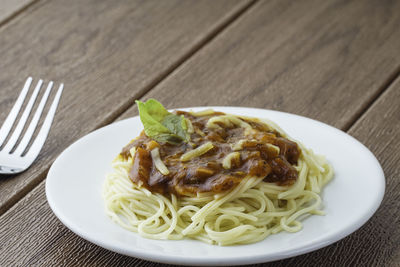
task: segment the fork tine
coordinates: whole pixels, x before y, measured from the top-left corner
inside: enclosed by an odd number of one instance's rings
[[[30,113],[37,96],[42,85],[43,81],[39,80],[29,101],[17,125],[14,131],[3,150],[5,152],[9,153],[12,149],[17,141],[22,131]]]
[[[56,110],[63,90],[64,85],[62,84],[61,84],[52,103],[44,122],[36,138],[25,157],[29,158],[32,161],[36,158],[40,151],[46,139],[50,129]]]
[[[33,134],[36,128],[42,113],[44,107],[47,101],[49,95],[53,86],[53,82],[50,82],[48,85],[46,90],[37,109],[27,130],[25,134],[17,148],[13,153],[14,154],[18,156],[22,155],[32,137]]]
[[[1,147],[3,143],[7,137],[16,119],[22,105],[30,87],[32,81],[32,77],[28,77],[23,88],[14,105],[11,111],[4,122],[0,130],[0,145]]]

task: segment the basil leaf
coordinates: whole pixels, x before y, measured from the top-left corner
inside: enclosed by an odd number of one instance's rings
[[[136,100],[136,104],[138,105],[139,113],[146,135],[155,140],[161,142],[167,142],[173,144],[177,144],[183,141],[188,143],[189,139],[189,135],[187,132],[187,127],[185,119],[183,115],[179,116],[171,113],[166,110],[156,99],[150,99],[145,102],[146,103]]]

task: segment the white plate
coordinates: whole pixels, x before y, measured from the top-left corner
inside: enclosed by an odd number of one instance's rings
[[[276,122],[290,135],[318,153],[325,155],[334,168],[336,177],[323,189],[323,200],[326,216],[310,216],[303,221],[304,229],[296,233],[281,233],[269,236],[264,240],[255,244],[224,247],[214,246],[193,240],[183,240],[177,241],[145,239],[118,226],[105,215],[101,189],[106,173],[112,171],[110,164],[112,160],[128,142],[139,134],[142,129],[142,125],[138,117],[128,119],[106,126],[87,135],[68,147],[56,160],[49,171],[46,183],[46,195],[51,208],[59,219],[73,232],[87,240],[112,251],[147,260],[175,264],[206,265],[234,265],[266,262],[290,257],[306,253],[328,245],[341,239],[356,230],[370,218],[379,206],[384,195],[385,181],[382,169],[375,157],[366,147],[350,136],[337,129],[317,121],[291,114],[261,109],[232,107],[210,107],[216,110],[234,114],[268,118]],[[199,107],[192,110],[202,110],[206,107]]]

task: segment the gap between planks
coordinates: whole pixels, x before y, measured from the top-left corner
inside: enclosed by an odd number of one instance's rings
[[[4,26],[11,21],[30,8],[42,0],[31,0],[31,1],[21,6],[21,7],[7,15],[5,17],[1,22],[0,20],[0,28]]]
[[[109,124],[115,121],[119,117],[133,105],[135,104],[135,100],[143,97],[164,80],[169,77],[172,73],[206,46],[214,40],[217,36],[223,32],[235,21],[240,17],[247,13],[250,8],[256,4],[259,0],[251,0],[241,9],[235,12],[228,17],[224,22],[219,25],[201,40],[196,44],[186,53],[181,56],[177,61],[170,66],[162,73],[152,81],[133,97],[126,102],[110,116],[95,128],[96,129],[100,128]]]
[[[371,97],[369,101],[366,101],[364,105],[362,105],[358,111],[352,116],[342,129],[343,131],[347,133],[361,118],[386,91],[391,87],[400,76],[400,64],[389,76],[384,83],[380,86],[378,91]]]
[[[140,99],[170,75],[183,64],[215,39],[220,34],[229,28],[231,24],[242,16],[255,6],[258,0],[250,0],[246,5],[231,14],[229,14],[227,18],[213,29],[210,33],[200,40],[186,53],[181,56],[169,67],[140,91],[135,95],[120,106],[109,116],[91,130],[93,131],[109,124],[116,120],[119,117],[133,105],[134,105],[136,99]],[[0,209],[0,217],[9,210],[42,182],[46,178],[49,168],[47,168],[37,175],[40,179],[35,179],[30,183],[25,186],[21,193],[13,196],[5,203],[2,209]],[[34,0],[32,2],[19,11],[14,17],[21,13],[37,2],[42,0]],[[2,26],[2,22],[0,22],[0,27]]]

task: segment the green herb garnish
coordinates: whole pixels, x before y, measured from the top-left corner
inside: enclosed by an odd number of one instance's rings
[[[167,142],[171,144],[178,144],[182,142],[188,142],[190,137],[187,131],[187,126],[186,121],[183,115],[176,115],[167,111],[160,102],[154,99],[150,99],[145,102],[142,102],[136,99],[136,103],[138,107],[140,118],[144,127],[144,130],[147,136],[159,142]]]

